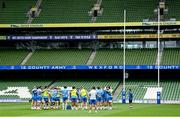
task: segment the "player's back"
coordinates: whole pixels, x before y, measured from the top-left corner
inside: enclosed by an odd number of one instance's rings
[[[108,93],[107,94],[107,90],[103,90],[103,96],[106,97],[107,97]]]
[[[98,97],[102,97],[104,92],[103,91],[102,89],[97,89],[96,92],[97,90],[97,95]]]
[[[81,88],[80,94],[82,97],[85,96],[87,96],[87,90],[83,88],[82,90]]]
[[[60,92],[62,93],[62,97],[68,97],[69,95],[69,91],[66,89],[64,89]]]
[[[108,89],[107,92],[107,96],[111,97],[112,95],[113,90],[112,89]]]
[[[71,92],[71,97],[77,97],[77,90],[75,89],[74,88]]]
[[[58,95],[58,90],[54,89],[53,89],[51,93],[52,98],[53,97],[57,97]]]
[[[132,100],[133,98],[133,93],[130,91],[128,94],[129,100]]]
[[[41,96],[42,94],[42,90],[41,89],[37,89],[37,96]]]
[[[89,92],[90,99],[96,99],[97,93],[97,91],[93,89]]]
[[[33,97],[37,96],[37,89],[35,87],[32,91],[32,95]]]

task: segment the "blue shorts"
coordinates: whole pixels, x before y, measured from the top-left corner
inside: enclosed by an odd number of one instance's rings
[[[68,97],[63,97],[62,100],[64,102],[68,100]]]
[[[132,99],[129,99],[129,103],[132,103]]]
[[[71,99],[72,102],[77,102],[77,98],[73,97]]]
[[[103,97],[102,100],[103,102],[107,102],[107,97]]]
[[[32,99],[33,101],[37,101],[37,96],[33,96]]]
[[[47,102],[49,101],[48,97],[43,97],[43,99],[46,103]]]
[[[56,97],[56,101],[60,101],[60,97]]]
[[[55,102],[53,97],[51,97],[50,100],[51,102]]]
[[[82,99],[83,98],[79,97],[77,99],[80,103]]]
[[[96,104],[96,100],[94,99],[90,99],[90,103],[91,105],[94,104],[95,105]]]
[[[108,97],[107,100],[108,102],[112,102],[113,97],[112,99],[112,97]]]
[[[42,96],[37,96],[37,101],[42,101]]]
[[[97,97],[97,102],[102,102],[102,98],[101,97]]]
[[[81,98],[82,102],[87,102],[87,97],[83,97]]]
[[[61,100],[57,97],[51,97],[51,102],[54,102],[59,101]]]

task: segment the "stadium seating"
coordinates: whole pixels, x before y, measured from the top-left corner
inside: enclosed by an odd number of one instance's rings
[[[96,2],[96,0],[75,0],[77,1],[71,0],[51,0],[53,1],[48,0],[44,0],[41,6],[42,10],[39,17],[34,19],[33,23],[89,23],[91,19],[91,18],[88,13]],[[97,22],[123,22],[123,18],[124,16],[123,12],[125,8],[127,12],[127,22],[134,21],[132,22],[141,21],[146,18],[150,18],[154,17],[154,9],[157,8],[158,3],[157,0],[152,0],[148,1],[142,0],[103,0],[102,5],[104,9],[102,14],[103,15],[97,18]],[[4,8],[0,7],[0,24],[9,23],[26,23],[28,19],[27,17],[26,19],[26,14],[30,8],[36,4],[36,1],[30,0],[20,0],[16,1],[12,0],[7,0],[9,1],[5,1],[6,7],[7,8]],[[180,11],[179,5],[180,3],[179,1],[166,1],[167,2],[166,4],[168,8],[169,13],[168,16],[170,18],[175,18],[179,21],[180,17],[177,13]]]
[[[163,55],[162,58],[161,64],[166,65],[179,65],[180,63],[180,49],[176,48],[172,48],[168,49],[164,49]]]
[[[86,22],[86,23],[90,22],[90,18],[91,19],[88,15],[88,13],[91,9],[91,7],[97,2],[94,0],[91,1],[87,0],[80,0],[72,1],[74,0],[69,0],[63,1],[55,0],[53,1],[43,1],[42,7],[42,11],[40,15],[40,17],[36,18],[33,23],[74,23],[78,22],[82,23]],[[141,21],[145,18],[147,18],[153,16],[153,11],[155,8],[157,4],[156,0],[151,1],[137,0],[109,0],[102,0],[102,5],[104,9],[102,16],[100,16],[97,20],[97,22],[122,22],[124,14],[123,15],[124,9],[126,9],[128,14],[127,17],[128,21]],[[146,12],[146,14],[143,13]]]
[[[27,62],[26,65],[86,65],[87,62],[91,54],[92,50],[90,49],[81,49],[83,50],[75,49],[61,49],[57,50],[51,49],[53,50],[36,50],[32,56]],[[157,57],[157,49],[127,49],[126,52],[126,64],[129,65],[155,65]],[[121,49],[98,49],[96,53],[96,55],[92,63],[92,65],[123,65],[123,50]],[[25,50],[7,49],[0,49],[0,65],[20,65],[24,58],[28,55],[29,51]],[[180,63],[180,58],[179,60],[180,53],[180,49],[176,48],[165,48],[163,52],[161,61],[161,65],[179,65]]]
[[[30,93],[34,86],[43,86],[48,85],[52,82],[47,80],[48,81],[43,80],[39,81],[31,81],[27,80],[23,81],[14,80],[10,81],[1,81],[0,84],[0,99],[12,99],[27,98],[29,95],[26,93]],[[117,86],[119,82],[118,80],[114,81],[110,81],[108,82],[103,80],[97,81],[84,81],[80,80],[75,82],[71,81],[67,81],[63,80],[62,81],[58,81],[54,83],[51,87],[58,86],[60,87],[65,86],[75,86],[79,88],[82,86],[83,86],[89,90],[93,87],[91,86],[112,86],[112,87],[114,90]],[[24,93],[20,93],[17,91],[24,91]],[[29,96],[28,100],[30,98]],[[27,90],[28,88],[28,92]],[[25,93],[27,94],[24,94]]]
[[[180,100],[180,89],[179,82],[177,81],[165,81],[161,83],[162,88],[163,86],[162,95],[162,99],[167,100]]]
[[[10,49],[0,49],[0,65],[18,65],[22,62],[25,57],[26,55],[27,57],[28,51],[24,50],[20,50]]]
[[[134,94],[134,100],[144,100],[145,95],[148,88],[157,88],[157,82],[155,81],[126,81],[126,89],[128,92],[128,89],[132,89],[132,90]],[[161,98],[163,100],[173,100],[177,101],[180,100],[180,88],[178,83],[180,82],[177,81],[162,81],[160,84],[161,89],[162,87]],[[119,99],[123,98],[122,97],[120,92],[120,94],[118,98]],[[128,95],[126,95],[127,100],[128,99]]]
[[[90,55],[91,51],[92,50],[85,50],[69,49],[65,49],[60,50],[40,50],[34,51],[36,52],[32,55],[31,59],[27,62],[27,65],[85,65]]]
[[[88,13],[93,5],[96,1],[94,0],[44,0],[42,4],[42,11],[39,17],[35,19],[33,23],[73,23],[80,22],[78,23],[90,22],[90,18],[91,19],[88,14]]]
[[[41,80],[43,81],[36,81],[26,80],[22,81],[14,80],[8,81],[4,80],[6,81],[1,80],[0,83],[0,89],[3,90],[7,89],[7,87],[27,87],[31,90],[34,86],[43,86],[47,85],[52,81]]]
[[[166,0],[166,4],[168,8],[168,17],[173,18],[177,18],[175,19],[180,20],[180,15],[177,13],[180,12],[180,6],[179,8],[180,1],[177,0],[177,1]]]
[[[87,1],[81,0],[75,1],[71,0],[61,1],[56,0],[52,1],[44,1],[42,5],[43,9],[41,13],[39,18],[35,19],[35,23],[74,23],[78,22],[82,23],[86,22],[86,23],[90,22],[90,17],[88,16],[88,12],[89,12],[91,8],[96,2],[95,0],[90,1],[86,0]],[[102,3],[103,8],[104,8],[102,16],[101,16],[97,18],[97,22],[123,22],[124,13],[124,9],[126,9],[127,13],[127,21],[131,21],[135,22],[138,21],[142,21],[146,18],[150,18],[154,17],[154,9],[157,8],[158,3],[157,0],[146,1],[142,0],[103,0]],[[178,4],[180,2],[174,1],[167,1],[167,5],[169,9],[169,12],[168,17],[174,17],[178,19],[179,19],[179,17],[176,11],[180,11]],[[68,14],[69,15],[64,15],[64,14]]]
[[[0,84],[0,99],[18,99],[29,96],[26,94],[20,93],[23,95],[18,94],[18,91],[22,91],[22,89],[25,92],[30,93],[34,85],[35,86],[43,86],[48,85],[52,82],[49,80],[41,80],[35,81],[25,80],[23,81],[14,80],[10,81],[1,81]],[[58,87],[67,86],[74,86],[78,87],[78,88],[82,86],[89,90],[93,87],[91,86],[110,86],[114,89],[118,86],[119,82],[118,80],[111,80],[107,82],[108,81],[102,80],[95,80],[97,81],[89,80],[84,80],[86,81],[80,80],[59,80],[54,83],[50,86],[60,86]],[[147,91],[148,88],[152,88],[152,89],[157,87],[157,82],[155,81],[144,81],[146,80],[140,81],[135,81],[127,80],[126,83],[126,91],[128,91],[128,89],[132,89],[132,90],[134,94],[134,100],[148,100],[144,98]],[[160,84],[161,89],[162,87],[161,99],[164,100],[172,100],[176,101],[180,100],[180,90],[179,81],[162,81]],[[121,93],[120,91],[118,98],[119,100],[123,97],[121,97]],[[125,96],[127,96],[126,98],[128,99],[128,95]],[[25,90],[29,89],[26,92]],[[3,91],[4,93],[1,92]]]
[[[133,65],[151,65],[155,64],[157,55],[157,51],[154,49],[127,49],[126,52],[126,64]],[[107,49],[99,49],[101,50],[97,50],[97,53],[95,58],[93,62],[93,65],[123,65],[123,50],[121,49],[111,49],[113,50]]]
[[[22,81],[14,80],[8,81],[4,80],[6,81],[1,80],[0,83],[0,99],[21,99],[19,98],[24,99],[30,99],[31,97],[31,90],[32,90],[34,86],[45,86],[50,84],[52,82],[50,81],[43,80],[41,81],[36,81],[26,80]]]
[[[132,90],[134,94],[134,100],[138,100],[143,99],[146,92],[146,89],[142,87],[147,83],[145,82],[142,83],[141,81],[135,81],[137,82],[133,81],[126,81],[126,89],[128,92],[128,89],[132,89]],[[120,93],[118,98],[121,99],[122,99],[122,98],[121,94],[123,93]],[[128,99],[128,95],[126,95],[127,100]]]
[[[3,24],[8,23],[6,24],[15,23],[20,23],[22,24],[27,23],[28,18],[26,18],[26,14],[30,8],[34,5],[35,5],[36,0],[4,0],[5,2],[6,8],[4,8],[0,7],[0,24]]]
[[[124,20],[124,9],[126,9],[127,13],[127,21],[131,21],[135,22],[137,21],[141,21],[145,18],[149,18],[153,16],[153,10],[156,8],[157,2],[156,0],[147,1],[141,0],[103,0],[102,5],[103,3],[104,10],[103,15],[100,17],[99,17],[97,21],[100,22],[123,22]],[[147,13],[144,13],[145,12]]]

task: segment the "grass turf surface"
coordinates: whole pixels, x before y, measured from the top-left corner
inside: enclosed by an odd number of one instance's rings
[[[149,117],[153,116],[169,117],[173,116],[180,117],[180,105],[170,104],[172,105],[166,104],[157,105],[155,104],[134,104],[134,107],[130,109],[128,106],[128,104],[114,104],[113,106],[113,110],[106,110],[98,111],[98,113],[93,112],[89,113],[85,109],[84,111],[80,110],[76,111],[74,110],[72,111],[53,110],[31,110],[30,108],[30,104],[28,103],[0,103],[0,116],[97,116],[125,116],[132,117],[130,116],[136,117],[140,116],[143,117],[147,116]]]

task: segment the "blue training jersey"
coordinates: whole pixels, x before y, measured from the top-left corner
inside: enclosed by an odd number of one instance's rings
[[[32,96],[35,97],[37,96],[37,89],[35,87],[32,91]]]
[[[103,97],[103,92],[104,94],[103,90],[99,89],[97,91],[97,97]]]
[[[106,98],[108,97],[108,93],[107,90],[103,90],[104,94],[103,92],[103,97]]]
[[[133,93],[131,92],[128,93],[129,100],[133,100]]]
[[[41,89],[37,89],[37,96],[41,96],[42,92],[42,90]]]
[[[110,89],[108,90],[107,91],[107,97],[112,97],[112,90]]]
[[[62,97],[68,97],[69,95],[69,91],[66,89],[64,89],[60,92],[62,93]]]
[[[54,89],[51,91],[51,96],[54,97],[58,97],[58,90]]]

